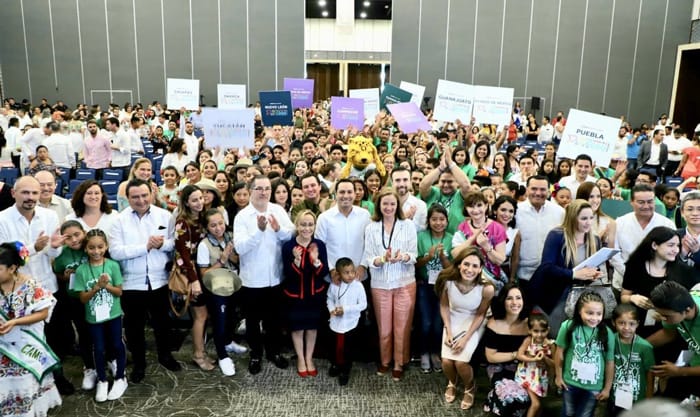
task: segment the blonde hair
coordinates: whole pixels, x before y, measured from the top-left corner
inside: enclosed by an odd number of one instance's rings
[[[135,160],[130,170],[128,179],[130,180],[135,178],[135,172],[139,167],[141,165],[145,163],[146,163],[150,164],[152,168],[153,166],[152,162],[150,159],[146,158],[137,158],[139,159]]]
[[[305,209],[298,213],[297,212],[294,223],[296,229],[298,230],[299,226],[300,226],[301,218],[306,215],[310,215],[314,220],[314,224],[316,224],[316,220],[317,218],[315,214],[310,210],[309,209]]]
[[[587,201],[580,199],[575,199],[566,208],[563,222],[561,226],[564,236],[565,264],[571,266],[574,260],[577,250],[575,235],[578,230],[578,217],[582,210],[589,209],[594,214],[591,206]],[[589,257],[597,251],[597,246],[596,237],[592,227],[589,231],[584,234],[585,256]]]

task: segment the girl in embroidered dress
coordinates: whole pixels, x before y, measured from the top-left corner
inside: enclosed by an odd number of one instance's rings
[[[35,376],[30,366],[26,367],[10,358],[7,353],[11,354],[9,343],[4,343],[22,330],[32,331],[39,339],[44,340],[44,324],[50,316],[56,301],[50,292],[43,289],[30,277],[18,273],[18,269],[27,262],[29,255],[28,249],[18,242],[7,242],[0,245],[0,382],[0,414],[18,416],[45,416],[50,408],[61,405],[62,401],[49,369],[43,369],[43,375]],[[47,353],[55,358],[49,348]]]

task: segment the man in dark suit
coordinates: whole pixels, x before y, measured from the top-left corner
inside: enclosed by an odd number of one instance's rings
[[[638,166],[640,166],[640,171],[652,171],[660,178],[664,178],[664,172],[668,159],[668,148],[663,142],[664,133],[662,129],[656,129],[653,133],[652,140],[643,142],[640,148],[638,156]]]

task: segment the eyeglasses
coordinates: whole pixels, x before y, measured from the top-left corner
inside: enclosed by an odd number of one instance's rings
[[[255,187],[251,189],[255,190],[253,191],[264,192],[269,192],[273,189],[270,187]]]

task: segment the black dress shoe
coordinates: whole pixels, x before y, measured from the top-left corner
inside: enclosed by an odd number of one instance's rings
[[[134,367],[132,371],[129,378],[129,382],[135,383],[139,383],[143,381],[145,377],[145,372],[143,368]]]
[[[251,358],[249,364],[248,368],[248,372],[252,375],[258,374],[261,370],[261,359],[259,358]]]
[[[164,356],[166,357],[159,358],[159,363],[167,369],[174,372],[179,371],[182,369],[181,365],[171,356]]]
[[[330,377],[337,377],[340,373],[340,368],[336,365],[331,365],[328,372]]]
[[[74,386],[71,382],[67,380],[63,374],[54,374],[54,380],[55,384],[59,392],[62,396],[68,396],[74,394],[75,390]]]
[[[284,358],[281,354],[277,354],[275,355],[267,358],[270,362],[274,363],[275,366],[280,369],[286,369],[289,365],[289,364],[286,358]]]

